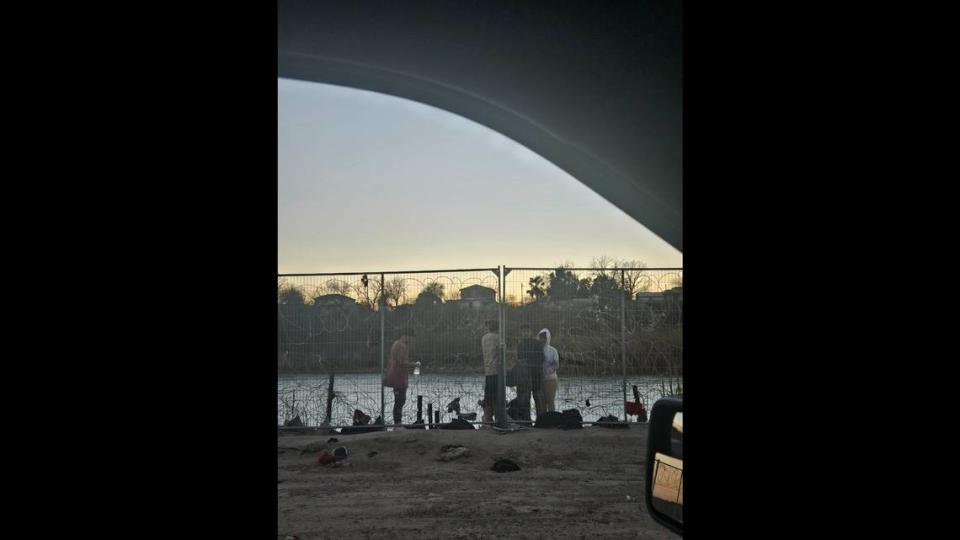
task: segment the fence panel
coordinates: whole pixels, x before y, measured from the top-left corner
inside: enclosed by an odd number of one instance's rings
[[[494,268],[439,271],[278,275],[278,424],[298,416],[304,425],[350,426],[357,408],[374,419],[382,415],[386,424],[393,424],[394,392],[382,387],[382,365],[389,361],[390,349],[403,328],[414,330],[410,362],[421,362],[418,376],[411,367],[402,423],[412,423],[417,417],[417,395],[422,396],[424,418],[428,404],[445,422],[457,415],[447,407],[457,399],[460,413],[470,420],[481,418],[484,377],[480,342],[487,320],[498,320],[498,271]],[[633,386],[649,411],[653,399],[682,391],[682,269],[540,268],[505,268],[503,329],[508,367],[515,363],[521,326],[528,326],[532,335],[547,327],[560,356],[559,384],[555,400],[556,410],[578,408],[587,422],[609,415],[624,419],[624,400],[634,400]],[[516,398],[516,388],[507,388],[507,401]],[[531,403],[532,419],[537,408]]]

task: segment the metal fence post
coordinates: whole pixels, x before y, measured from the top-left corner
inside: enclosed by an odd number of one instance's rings
[[[498,278],[499,312],[499,331],[500,341],[499,341],[501,360],[498,370],[497,403],[496,408],[496,426],[502,428],[507,428],[506,415],[506,407],[505,400],[506,396],[505,385],[506,361],[505,338],[505,315],[503,299],[504,299],[504,277],[503,266],[500,264]]]
[[[379,294],[380,298],[380,340],[381,342],[380,353],[380,418],[382,419],[385,431],[388,424],[385,415],[385,390],[383,385],[385,364],[385,296],[384,291],[385,283],[384,274],[381,272],[381,286]]]
[[[628,417],[626,408],[627,396],[627,391],[626,348],[625,313],[625,299],[627,293],[625,287],[625,271],[621,270],[621,307],[620,311],[621,333],[621,353],[623,377],[622,382],[624,417],[624,422],[628,422]]]

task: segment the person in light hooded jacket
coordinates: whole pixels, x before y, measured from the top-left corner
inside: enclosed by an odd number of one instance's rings
[[[555,411],[555,398],[558,386],[559,355],[557,349],[550,345],[551,338],[551,334],[549,330],[545,328],[538,333],[538,339],[543,347],[544,358],[542,372],[543,370],[543,406],[546,412]]]

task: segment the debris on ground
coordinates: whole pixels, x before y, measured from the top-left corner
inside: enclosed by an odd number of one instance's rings
[[[300,450],[300,455],[311,453],[316,453],[325,450],[326,444],[322,442],[318,441],[314,441],[303,446]]]
[[[625,422],[620,421],[616,416],[610,415],[609,416],[601,417],[594,423],[594,426],[599,427],[611,428],[620,429],[629,429],[629,424]]]
[[[384,431],[384,426],[375,424],[373,425],[361,425],[347,426],[340,428],[340,434],[343,435],[360,434],[380,431]]]
[[[441,453],[439,459],[441,461],[451,461],[463,457],[469,456],[469,451],[467,447],[460,445],[444,445],[441,449]]]
[[[517,471],[521,470],[519,466],[516,463],[509,459],[498,459],[490,469],[496,472],[504,472]]]

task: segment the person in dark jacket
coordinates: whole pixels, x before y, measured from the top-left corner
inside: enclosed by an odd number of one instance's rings
[[[516,374],[517,396],[519,408],[519,416],[516,420],[531,421],[530,406],[530,398],[534,399],[536,414],[542,414],[543,371],[544,354],[542,345],[534,336],[532,327],[526,324],[520,326],[520,338],[517,349],[517,369]]]

